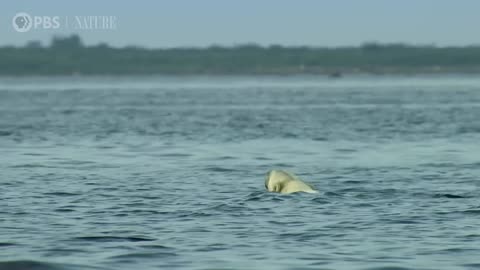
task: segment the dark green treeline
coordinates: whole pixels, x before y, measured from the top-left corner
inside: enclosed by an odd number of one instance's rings
[[[29,42],[25,47],[0,47],[0,75],[60,75],[83,74],[297,74],[306,73],[319,74],[364,73],[386,74],[397,73],[441,73],[445,72],[480,73],[480,46],[456,47],[415,46],[401,44],[387,44],[367,43],[358,47],[321,48],[315,47],[284,47],[275,45],[267,47],[250,44],[231,47],[212,46],[207,48],[190,48],[148,49],[136,47],[112,48],[105,44],[93,46],[84,46],[77,34],[67,37],[54,37],[50,46],[44,47],[38,42]]]

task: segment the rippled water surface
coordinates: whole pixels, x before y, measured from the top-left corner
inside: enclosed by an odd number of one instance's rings
[[[334,80],[312,77],[119,77],[0,78],[0,269],[316,269],[480,269],[480,79],[463,76],[443,77],[357,77]],[[264,175],[272,168],[289,170],[320,189],[318,194],[275,194],[264,191]]]

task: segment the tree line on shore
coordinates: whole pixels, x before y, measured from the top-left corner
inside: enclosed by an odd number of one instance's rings
[[[249,74],[322,74],[331,75],[347,73],[369,73],[380,74],[403,73],[440,73],[445,72],[480,73],[480,46],[448,47],[437,47],[433,45],[418,46],[403,44],[382,44],[371,42],[360,46],[342,47],[309,47],[305,46],[287,47],[278,45],[264,46],[249,44],[228,47],[216,46],[201,48],[180,48],[150,49],[132,46],[121,48],[115,48],[105,44],[85,46],[78,35],[63,37],[54,37],[49,46],[43,46],[40,42],[32,41],[21,47],[8,46],[0,47],[0,75],[43,75],[102,74]]]

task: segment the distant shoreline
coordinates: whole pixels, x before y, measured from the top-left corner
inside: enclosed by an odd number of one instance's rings
[[[18,74],[4,73],[0,73],[0,78],[11,78],[34,77],[110,77],[127,77],[131,76],[138,77],[198,77],[196,76],[203,77],[299,77],[303,76],[324,78],[333,80],[338,79],[356,77],[386,77],[390,76],[395,77],[419,77],[426,76],[430,77],[445,76],[477,76],[480,74],[480,70],[474,69],[470,70],[465,70],[431,71],[426,70],[416,71],[412,70],[404,71],[390,71],[368,72],[364,71],[354,72],[343,72],[332,74],[333,73],[323,72],[316,73],[310,72],[298,73],[300,72],[282,73],[275,73],[271,72],[259,73],[223,73],[219,72],[213,73],[204,72],[200,73],[90,73],[86,74],[78,73],[53,73],[49,74],[41,73],[24,73]]]
[[[402,44],[387,44],[367,43],[361,46],[332,48],[324,47],[286,47],[275,45],[264,47],[253,44],[240,45],[232,47],[213,46],[205,48],[188,48],[148,49],[136,47],[113,48],[105,44],[85,47],[77,35],[63,38],[55,37],[50,46],[44,46],[38,42],[29,42],[25,47],[0,46],[0,75],[14,76],[89,75],[240,75],[274,75],[278,76],[299,75],[315,75],[339,78],[355,74],[380,75],[454,74],[480,74],[480,46],[451,47],[417,46]]]
[[[126,79],[130,78],[139,79],[151,79],[162,78],[183,79],[187,80],[192,79],[256,79],[262,80],[277,79],[290,79],[319,80],[332,81],[372,79],[401,79],[416,78],[423,79],[450,78],[479,78],[478,73],[456,72],[451,72],[447,73],[386,73],[382,74],[360,73],[348,73],[344,74],[340,77],[332,77],[325,74],[298,73],[292,74],[204,74],[119,74],[24,74],[18,75],[6,74],[0,74],[0,80],[33,79],[38,79],[40,80],[53,78],[78,80],[85,79]]]

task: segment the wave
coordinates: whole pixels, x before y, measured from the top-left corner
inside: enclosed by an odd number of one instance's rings
[[[79,270],[102,269],[106,269],[104,268],[94,267],[83,265],[64,264],[60,263],[55,263],[38,261],[30,260],[15,260],[11,261],[0,261],[0,270]]]
[[[95,242],[120,242],[124,241],[129,242],[134,242],[151,241],[155,241],[156,239],[139,236],[130,236],[126,237],[114,236],[85,236],[81,237],[75,237],[74,240],[90,241]]]

